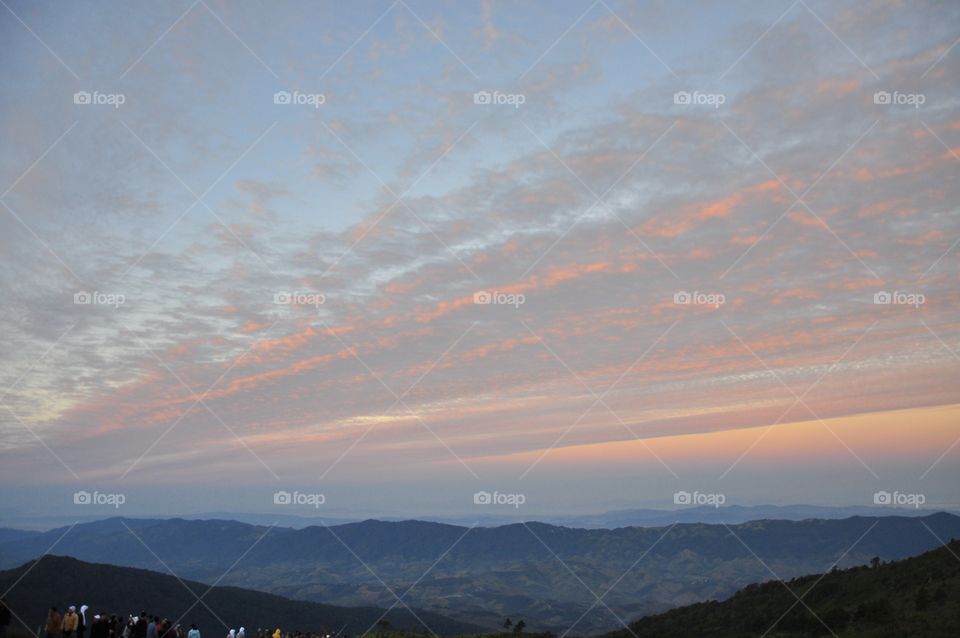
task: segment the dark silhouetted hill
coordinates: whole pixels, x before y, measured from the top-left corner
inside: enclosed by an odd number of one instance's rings
[[[195,581],[181,580],[171,575],[141,569],[89,563],[68,557],[48,555],[14,569],[0,572],[0,591],[10,590],[6,595],[7,603],[16,615],[13,626],[24,624],[31,632],[44,622],[48,606],[52,604],[63,610],[67,605],[90,605],[90,614],[103,612],[121,615],[143,611],[180,622],[185,626],[195,622],[207,636],[224,636],[230,628],[246,627],[248,631],[262,628],[336,633],[341,630],[351,634],[369,630],[387,610],[373,607],[342,607],[288,599],[276,595],[234,587],[204,585]],[[454,634],[475,632],[478,627],[421,610],[414,610],[416,615],[399,605],[384,616],[393,628],[423,633]]]

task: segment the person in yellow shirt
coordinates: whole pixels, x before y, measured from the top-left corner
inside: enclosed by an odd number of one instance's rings
[[[75,638],[75,636],[79,622],[79,618],[76,612],[75,606],[70,606],[67,611],[67,613],[63,616],[61,629],[63,638]]]

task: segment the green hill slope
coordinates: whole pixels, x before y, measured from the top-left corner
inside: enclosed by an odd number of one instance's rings
[[[960,541],[951,540],[948,545],[915,557],[889,563],[833,571],[827,574],[800,577],[785,582],[773,581],[748,586],[723,602],[712,601],[685,606],[631,623],[630,628],[606,634],[603,638],[715,638],[763,636],[771,638],[830,636],[868,638],[955,638],[960,636]]]

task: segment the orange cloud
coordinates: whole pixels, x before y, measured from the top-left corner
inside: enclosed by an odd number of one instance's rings
[[[727,218],[737,208],[745,204],[761,200],[780,202],[785,200],[778,192],[784,187],[777,179],[771,179],[754,184],[714,200],[686,205],[681,207],[674,213],[653,216],[637,230],[641,236],[652,236],[670,239],[691,230],[710,220]]]
[[[269,322],[263,322],[247,321],[239,330],[240,333],[246,334],[254,332],[270,327],[272,324]]]

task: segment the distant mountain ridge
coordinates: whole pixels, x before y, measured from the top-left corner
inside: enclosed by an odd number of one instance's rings
[[[40,559],[0,573],[0,591],[7,591],[7,603],[16,615],[14,628],[22,621],[30,633],[44,622],[48,605],[57,603],[61,610],[68,604],[88,604],[92,613],[116,613],[123,616],[144,610],[187,626],[197,622],[205,636],[225,635],[229,629],[244,626],[255,633],[256,628],[313,631],[327,633],[359,633],[370,629],[382,617],[395,629],[451,634],[475,632],[478,627],[420,610],[415,610],[415,615],[401,606],[389,611],[372,607],[340,607],[286,599],[275,595],[241,588],[220,586],[214,587],[155,571],[86,562],[65,556],[47,555]]]
[[[908,508],[893,508],[877,506],[825,506],[798,504],[782,506],[774,505],[739,505],[733,504],[722,507],[700,506],[669,510],[636,508],[632,509],[613,510],[599,514],[552,518],[544,522],[566,526],[589,528],[612,528],[628,526],[663,526],[675,523],[718,523],[735,524],[761,520],[780,520],[797,521],[809,519],[841,519],[856,516],[878,517],[885,516],[926,516],[937,511]]]
[[[839,520],[759,521],[737,524],[679,524],[662,527],[627,527],[610,530],[577,529],[538,523],[473,528],[421,521],[388,522],[372,520],[329,527],[273,528],[228,521],[109,519],[60,529],[0,543],[0,567],[18,565],[45,552],[63,534],[55,551],[86,560],[165,571],[164,563],[181,576],[211,583],[228,571],[222,582],[294,598],[343,605],[389,606],[396,600],[380,579],[396,592],[416,584],[405,598],[410,604],[493,629],[507,616],[526,619],[531,630],[565,631],[584,614],[576,628],[577,633],[594,633],[614,628],[618,623],[603,607],[590,609],[595,600],[589,590],[604,591],[616,581],[617,585],[604,601],[622,618],[635,617],[706,599],[727,597],[743,586],[770,578],[764,563],[786,578],[821,571],[843,556],[841,566],[861,565],[877,555],[887,560],[912,556],[936,547],[940,538],[960,537],[960,516],[942,513],[918,517],[855,517]]]
[[[699,506],[672,509],[640,508],[621,509],[592,514],[568,515],[521,515],[511,512],[497,512],[485,514],[453,516],[376,517],[379,521],[392,522],[415,520],[465,526],[500,526],[532,520],[558,526],[592,529],[608,529],[633,526],[664,526],[676,523],[740,523],[758,520],[840,519],[855,516],[925,516],[940,510],[870,506],[823,506],[802,504],[780,505],[741,505],[731,504],[723,507]],[[185,520],[226,520],[256,525],[272,525],[300,529],[320,524],[333,525],[361,522],[368,517],[344,515],[304,516],[293,514],[236,512],[223,511],[179,515],[173,514],[162,518],[181,518]],[[44,530],[80,522],[95,522],[102,519],[96,516],[76,517],[57,516],[35,517],[0,514],[10,526],[33,530]],[[4,539],[0,530],[0,543]],[[10,532],[24,533],[19,529]],[[957,515],[960,511],[950,511]]]

